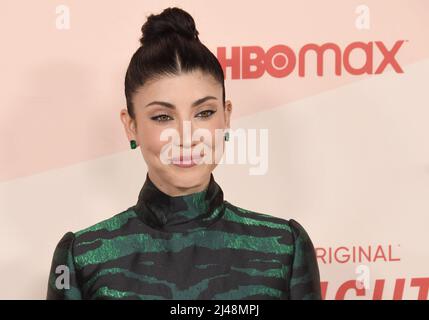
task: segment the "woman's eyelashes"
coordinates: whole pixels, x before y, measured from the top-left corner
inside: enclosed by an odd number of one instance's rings
[[[196,115],[196,117],[203,118],[208,118],[213,115],[216,111],[217,110],[205,110],[201,112]]]
[[[150,118],[153,120],[159,122],[165,122],[170,120],[171,118],[171,117],[165,114],[161,114],[163,115],[160,115],[156,116]]]
[[[163,114],[159,115],[151,117],[152,120],[158,122],[165,122],[173,120],[174,119],[170,116],[166,114]],[[205,119],[211,117],[214,113],[218,112],[215,110],[204,110],[196,115],[197,118],[200,118]]]

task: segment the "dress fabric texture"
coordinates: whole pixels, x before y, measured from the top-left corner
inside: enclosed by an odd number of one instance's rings
[[[158,189],[147,175],[136,204],[126,210],[79,232],[67,232],[58,243],[54,252],[48,282],[47,299],[172,299],[176,300],[249,299],[321,299],[320,278],[314,247],[306,231],[298,222],[248,210],[235,206],[224,199],[224,193],[211,174],[208,187],[203,191],[181,196],[169,196]]]

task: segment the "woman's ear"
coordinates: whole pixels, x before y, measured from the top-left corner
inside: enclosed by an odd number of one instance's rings
[[[122,109],[120,112],[120,118],[124,126],[124,127],[128,140],[137,140],[136,137],[137,139],[136,125],[135,120],[133,120],[129,114],[127,109]]]

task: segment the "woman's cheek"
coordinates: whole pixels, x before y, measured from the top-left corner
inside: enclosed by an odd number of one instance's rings
[[[159,154],[159,150],[162,143],[159,139],[159,134],[157,134],[156,130],[149,126],[146,126],[145,129],[141,134],[140,139],[142,146],[142,150],[143,156],[147,159],[151,161],[153,161],[153,157]]]

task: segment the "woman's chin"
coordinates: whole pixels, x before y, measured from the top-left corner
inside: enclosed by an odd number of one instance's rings
[[[209,168],[203,165],[197,165],[190,167],[183,167],[177,166],[172,164],[169,176],[171,177],[171,182],[176,186],[182,188],[190,188],[204,182],[208,175],[210,175]]]

